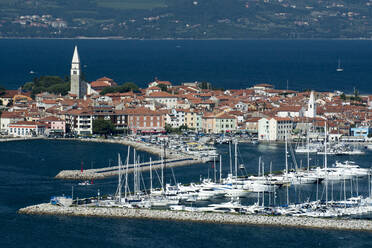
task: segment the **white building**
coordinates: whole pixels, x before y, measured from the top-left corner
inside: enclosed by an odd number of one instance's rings
[[[11,112],[3,111],[0,117],[0,131],[6,132],[9,133],[9,124],[10,124],[25,120],[24,119],[22,113],[15,112]]]
[[[272,118],[261,118],[258,122],[258,139],[262,141],[284,141],[286,136],[286,135],[290,136],[293,128],[293,121],[289,118],[278,117],[274,117]]]
[[[35,122],[25,121],[22,121],[10,124],[9,125],[9,135],[16,137],[27,137],[44,135],[46,128],[46,124]]]
[[[277,112],[276,116],[281,117],[301,117],[304,115],[304,111],[302,106],[282,106],[277,109]]]
[[[307,117],[312,118],[316,117],[316,108],[317,108],[314,95],[314,94],[313,90],[310,95],[310,98],[308,103],[307,112],[306,110],[304,116]]]
[[[159,103],[165,105],[167,109],[172,109],[176,107],[177,105],[177,100],[178,100],[177,96],[175,96],[166,92],[154,92],[145,97],[145,101],[146,100],[152,103]]]

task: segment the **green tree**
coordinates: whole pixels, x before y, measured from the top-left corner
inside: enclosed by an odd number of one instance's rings
[[[26,82],[22,87],[23,90],[26,91],[32,91],[33,85],[34,87],[34,82]]]
[[[0,96],[5,94],[6,90],[3,86],[0,85]]]
[[[200,88],[203,89],[211,89],[212,87],[211,83],[207,82],[201,82],[199,85]]]
[[[98,119],[93,121],[93,133],[96,134],[105,135],[103,136],[107,137],[107,135],[111,134],[115,131],[115,127],[112,123],[111,121],[107,120]]]
[[[346,96],[343,92],[340,96],[341,99],[345,101],[346,100]]]
[[[34,98],[35,95],[42,92],[47,92],[51,93],[64,95],[68,94],[68,93],[70,89],[70,84],[69,79],[68,77],[64,78],[69,81],[64,81],[61,77],[57,76],[42,76],[39,78],[34,78],[32,82],[28,82],[23,85],[22,89],[26,91],[31,91],[31,96]]]
[[[158,84],[157,87],[158,87],[162,90],[160,91],[167,91],[168,87],[167,89],[167,85],[163,84]]]
[[[135,83],[131,82],[127,82],[121,85],[111,87],[107,87],[103,89],[100,93],[102,95],[104,95],[110,93],[123,93],[131,91],[136,92],[140,91],[139,90],[139,88]]]
[[[188,129],[187,125],[184,124],[179,127],[179,131],[183,132],[181,131],[187,131]]]

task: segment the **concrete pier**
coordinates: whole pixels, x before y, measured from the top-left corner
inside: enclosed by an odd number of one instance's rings
[[[352,219],[329,219],[302,217],[278,216],[250,215],[216,213],[202,212],[192,212],[161,210],[139,209],[116,208],[94,207],[61,207],[45,203],[20,209],[18,212],[22,214],[51,215],[104,217],[113,218],[127,218],[150,219],[180,221],[201,222],[221,224],[261,225],[287,227],[313,228],[341,230],[368,231],[372,231],[372,221],[368,220]]]
[[[58,173],[55,178],[59,179],[74,180],[80,180],[103,179],[108,177],[117,176],[119,173],[118,166],[112,166],[114,167],[109,167],[94,169],[87,169],[82,172],[79,170],[64,170]],[[203,163],[203,161],[197,160],[190,158],[184,158],[182,159],[167,159],[165,163],[167,168],[171,167],[184,166],[194,164]],[[144,163],[140,163],[136,165],[138,166],[138,171],[146,171],[150,170],[150,165],[149,161]],[[157,161],[152,161],[152,169],[161,169],[161,160]],[[128,166],[128,173],[133,173],[134,169],[133,163]],[[123,165],[121,173],[124,174],[126,170],[126,165]]]

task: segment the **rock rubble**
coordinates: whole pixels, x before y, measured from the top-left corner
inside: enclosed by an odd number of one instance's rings
[[[102,207],[61,207],[45,203],[20,209],[18,213],[25,214],[56,215],[79,216],[90,216],[116,218],[130,218],[153,219],[179,221],[205,222],[209,223],[226,224],[259,225],[264,225],[288,227],[315,228],[325,229],[346,230],[372,231],[372,221],[368,220],[352,219],[332,219],[316,218],[302,217],[280,216],[249,215],[231,214],[203,212],[191,212],[162,210],[140,209],[114,208]]]

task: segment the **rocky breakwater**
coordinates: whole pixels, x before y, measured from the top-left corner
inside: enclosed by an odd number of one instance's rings
[[[119,173],[119,166],[113,166],[112,167],[108,167],[93,169],[88,169],[83,171],[77,170],[64,170],[58,173],[55,178],[59,179],[72,180],[80,180],[103,179],[109,177],[117,176]],[[186,158],[182,160],[166,160],[166,167],[173,167],[184,166],[203,163],[203,161],[197,160],[190,158]],[[145,162],[138,164],[138,171],[142,172],[150,170],[150,162]],[[153,161],[152,170],[161,169],[162,165],[161,164],[161,160],[157,161]],[[128,170],[126,170],[125,165],[122,168],[122,173],[128,172],[129,173],[134,173],[134,167],[131,163]]]
[[[78,170],[63,170],[57,174],[55,178],[59,179],[72,180],[89,180],[96,179],[94,180],[100,179],[104,179],[106,175],[97,173],[93,170],[85,170],[82,172]]]
[[[201,212],[192,212],[161,210],[139,209],[116,208],[98,207],[61,207],[45,203],[20,209],[18,213],[25,214],[56,215],[79,216],[91,216],[117,218],[131,218],[152,219],[180,221],[204,222],[222,224],[236,224],[259,225],[264,225],[288,227],[315,228],[325,229],[348,230],[372,231],[372,221],[356,219],[328,219],[301,217],[277,216],[249,215]]]
[[[133,141],[126,139],[75,139],[84,142],[90,142],[107,143],[111,143],[120,144],[133,147],[137,150],[143,151],[152,154],[160,156],[163,155],[163,147],[161,147],[146,143],[143,142]],[[184,156],[183,154],[173,153],[167,152],[166,156],[168,157],[166,158],[179,158]]]

